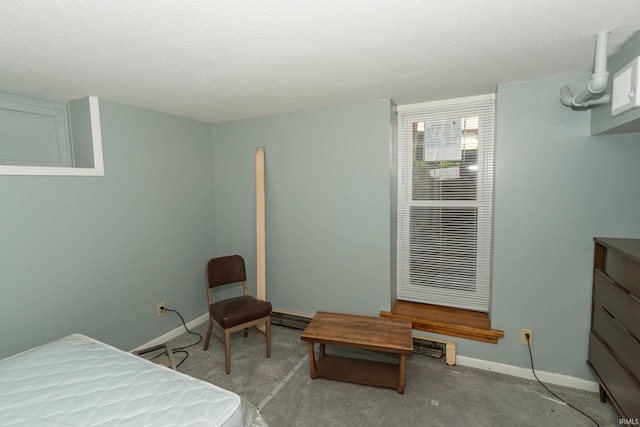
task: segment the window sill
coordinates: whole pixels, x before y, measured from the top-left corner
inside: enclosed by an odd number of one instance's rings
[[[426,304],[403,301],[397,301],[391,312],[383,311],[379,312],[381,317],[396,318],[411,320],[413,329],[450,336],[495,344],[504,336],[504,331],[492,329],[488,314],[480,312]]]

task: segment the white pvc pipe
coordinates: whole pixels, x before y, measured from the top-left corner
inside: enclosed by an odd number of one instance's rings
[[[565,106],[574,107],[587,107],[593,105],[603,104],[609,102],[609,96],[605,95],[598,99],[592,100],[594,96],[600,94],[606,89],[608,81],[609,74],[607,70],[608,31],[600,31],[596,37],[596,45],[594,63],[594,70],[591,81],[587,85],[585,89],[577,95],[573,96],[568,86],[561,87],[561,101]]]
[[[607,62],[608,40],[608,31],[602,31],[597,34],[596,39],[596,46],[594,64],[594,74],[600,73],[607,72]]]

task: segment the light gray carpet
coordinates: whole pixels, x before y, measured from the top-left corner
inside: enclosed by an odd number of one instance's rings
[[[202,343],[188,349],[189,357],[177,370],[235,392],[257,406],[264,402],[261,413],[271,427],[310,426],[432,426],[466,425],[475,426],[587,426],[595,424],[574,410],[556,401],[537,382],[462,366],[447,367],[443,358],[433,358],[425,355],[413,354],[407,358],[405,394],[399,395],[396,391],[322,379],[310,380],[308,360],[300,363],[308,354],[308,344],[300,340],[301,330],[273,325],[272,330],[272,358],[265,358],[265,337],[252,329],[246,338],[239,334],[233,336],[231,346],[231,375],[224,373],[224,348],[213,336],[208,352],[202,351]],[[602,426],[618,426],[619,416],[610,403],[600,403],[596,393],[547,384],[554,392],[594,418]],[[198,338],[186,333],[169,342],[174,348],[194,342]],[[204,335],[207,327],[204,323],[193,330]],[[342,352],[337,348],[327,347],[327,352]],[[176,354],[177,361],[181,361],[184,355]],[[294,374],[289,374],[296,366],[300,367]]]

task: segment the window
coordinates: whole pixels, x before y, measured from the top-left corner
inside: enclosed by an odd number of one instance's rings
[[[54,101],[28,95],[5,92],[0,92],[0,175],[56,175],[79,176],[104,176],[101,129],[98,98],[88,97],[68,102]]]
[[[397,237],[397,299],[488,312],[492,233],[493,177],[493,148],[494,96],[482,96],[441,102],[399,107],[398,134],[395,161],[397,176],[396,201]]]
[[[71,167],[72,161],[68,114],[68,107],[66,103],[25,96],[20,96],[0,93],[0,165]]]

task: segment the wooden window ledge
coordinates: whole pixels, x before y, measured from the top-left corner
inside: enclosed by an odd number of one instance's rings
[[[397,301],[391,312],[385,311],[380,312],[381,317],[411,320],[413,329],[423,331],[478,341],[495,344],[504,336],[504,331],[492,329],[488,314],[480,312],[434,305],[403,301]]]

